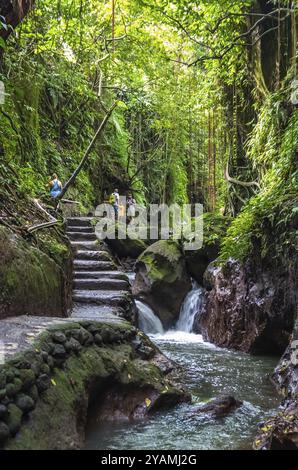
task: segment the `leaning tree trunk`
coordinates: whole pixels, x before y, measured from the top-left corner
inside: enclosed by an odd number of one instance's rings
[[[107,110],[106,114],[97,130],[88,147],[84,155],[79,164],[63,188],[61,194],[57,198],[57,202],[62,199],[66,192],[68,191],[69,187],[73,185],[77,177],[84,165],[93,149],[95,144],[97,140],[101,135],[106,125],[114,110],[117,105],[116,101],[109,110]]]

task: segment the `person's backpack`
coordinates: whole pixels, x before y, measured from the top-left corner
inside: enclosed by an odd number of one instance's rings
[[[116,202],[116,197],[114,193],[110,195],[109,199],[109,203],[111,204],[115,204]]]

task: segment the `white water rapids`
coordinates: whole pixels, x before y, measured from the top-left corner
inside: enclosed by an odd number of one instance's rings
[[[181,307],[180,315],[175,328],[167,332],[164,331],[161,321],[152,309],[142,301],[136,301],[137,308],[139,313],[138,317],[139,321],[139,326],[146,334],[162,336],[164,340],[175,340],[179,342],[201,342],[202,338],[201,335],[192,334],[195,317],[199,314],[202,308],[203,300],[203,288],[198,285],[199,284],[194,283],[193,288],[186,297]]]

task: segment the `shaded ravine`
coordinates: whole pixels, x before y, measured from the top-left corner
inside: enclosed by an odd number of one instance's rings
[[[243,449],[250,449],[259,424],[275,413],[278,400],[269,378],[279,358],[250,356],[246,354],[221,349],[203,341],[202,336],[183,331],[178,329],[164,333],[149,334],[164,354],[182,366],[182,381],[192,393],[192,404],[182,404],[174,409],[154,415],[148,421],[126,424],[97,424],[90,419],[86,434],[86,449],[141,449],[166,450]],[[244,402],[241,408],[226,417],[216,420],[196,415],[195,409],[198,404],[202,404],[222,394],[230,394]],[[197,293],[190,293],[181,309],[181,316],[176,326],[185,324],[185,330],[190,328],[186,313],[188,308],[189,319],[194,313],[193,308],[197,308],[200,303],[201,288],[195,287]],[[147,325],[152,326],[154,319],[149,319],[147,310]],[[137,305],[140,308],[144,311],[144,306]]]

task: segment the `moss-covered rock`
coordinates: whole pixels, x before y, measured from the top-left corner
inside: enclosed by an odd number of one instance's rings
[[[150,413],[162,407],[171,406],[186,400],[190,400],[190,396],[183,390],[174,385],[171,375],[174,366],[159,351],[142,332],[137,332],[133,326],[124,322],[117,324],[101,323],[89,321],[71,322],[67,321],[46,330],[40,335],[31,348],[20,353],[19,357],[6,363],[0,370],[5,379],[5,383],[13,378],[19,369],[12,364],[23,365],[22,361],[30,361],[32,367],[35,363],[46,364],[53,353],[46,352],[48,344],[52,344],[52,338],[62,339],[63,334],[69,341],[75,337],[82,349],[75,351],[68,351],[46,374],[41,366],[34,385],[28,392],[17,394],[8,406],[2,404],[2,414],[0,418],[0,444],[6,449],[70,449],[82,447],[86,423],[90,414],[100,420],[130,419],[143,419]],[[90,336],[101,336],[101,343],[89,342]],[[150,357],[145,359],[142,353],[144,349],[151,350]],[[20,374],[24,382],[28,379],[26,375]]]
[[[14,234],[4,227],[0,226],[0,283],[1,287],[0,298],[0,318],[25,314],[35,315],[62,316],[66,315],[67,310],[70,306],[69,291],[65,285],[65,274],[62,269],[50,256],[39,249],[31,245],[20,237]]]
[[[136,259],[145,251],[148,246],[147,242],[143,240],[130,238],[124,226],[117,224],[114,238],[114,231],[107,232],[107,237],[105,240],[108,245],[115,254],[120,258],[129,258]]]
[[[155,312],[161,320],[165,328],[173,326],[179,316],[180,308],[185,297],[191,288],[191,280],[187,272],[184,255],[180,246],[177,242],[169,240],[163,240],[155,243],[148,248],[138,259],[136,265],[136,278],[133,287],[133,294],[137,297],[145,301]]]
[[[204,274],[209,264],[219,256],[221,243],[225,235],[231,220],[229,217],[225,217],[217,214],[213,214],[205,213],[203,216],[203,244],[202,248],[195,251],[185,251],[187,269],[192,278],[196,280],[201,286],[203,283]]]

